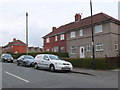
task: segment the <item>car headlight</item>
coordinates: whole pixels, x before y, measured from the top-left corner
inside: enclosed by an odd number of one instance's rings
[[[63,63],[54,63],[57,65],[63,65]]]

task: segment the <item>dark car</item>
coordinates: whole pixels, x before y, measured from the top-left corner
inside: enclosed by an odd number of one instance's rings
[[[13,57],[9,54],[2,54],[1,57],[1,61],[4,62],[12,62],[13,64]]]
[[[27,55],[23,55],[21,56],[17,59],[17,63],[18,67],[19,65],[26,66],[33,66],[34,58],[33,56]]]

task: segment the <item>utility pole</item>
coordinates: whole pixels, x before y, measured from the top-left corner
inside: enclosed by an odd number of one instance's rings
[[[26,47],[27,45],[26,50],[26,55],[28,55],[28,13],[26,11]]]
[[[93,57],[92,63],[92,67],[94,71],[96,69],[95,62],[95,55],[94,42],[94,34],[93,25],[93,21],[92,8],[92,1],[90,0],[90,5],[91,17],[91,24],[92,36],[92,59]]]

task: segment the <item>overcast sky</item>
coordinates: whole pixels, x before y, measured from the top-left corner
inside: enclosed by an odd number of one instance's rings
[[[89,0],[0,0],[0,41],[0,46],[4,46],[14,38],[21,40],[22,40],[24,43],[26,39],[25,38],[25,13],[28,12],[29,16],[29,46],[39,46],[39,47],[43,46],[43,44],[42,37],[52,31],[52,28],[53,26],[58,27],[60,26],[74,21],[74,17],[76,13],[82,13],[82,18],[84,18],[88,16],[90,16],[90,9]],[[115,17],[113,18],[118,18],[118,1],[120,0],[93,0],[93,14],[103,12],[109,15]]]

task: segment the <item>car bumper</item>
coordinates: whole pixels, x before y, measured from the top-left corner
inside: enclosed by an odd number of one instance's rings
[[[60,66],[55,66],[55,70],[68,71],[69,70],[70,72],[73,68],[73,66],[69,65],[58,65]]]

